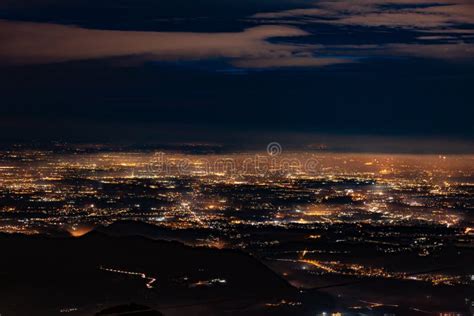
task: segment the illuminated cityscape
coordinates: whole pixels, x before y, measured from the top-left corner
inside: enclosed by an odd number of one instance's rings
[[[146,150],[110,151],[101,146],[85,146],[57,145],[47,150],[34,150],[16,146],[1,153],[1,189],[2,213],[0,228],[3,233],[40,234],[79,237],[86,235],[94,230],[121,236],[134,235],[178,241],[190,246],[217,249],[235,249],[249,253],[269,267],[294,286],[303,290],[317,288],[340,297],[345,313],[402,305],[412,310],[427,310],[433,313],[444,311],[433,309],[433,300],[449,306],[456,301],[454,312],[463,313],[462,304],[470,304],[474,275],[473,265],[474,221],[472,215],[474,204],[474,156],[468,155],[415,155],[333,153],[324,151],[268,152],[240,152],[220,154],[198,154]],[[406,303],[407,297],[375,299],[378,293],[353,294],[352,287],[370,288],[372,282],[384,282],[403,291],[412,291],[420,286],[425,290],[415,293],[414,302]],[[114,266],[99,266],[100,271],[142,278],[147,289],[160,289],[160,278],[116,262]],[[226,287],[227,281],[222,275],[201,279],[186,275],[179,278],[188,288],[213,287]],[[283,298],[278,302],[266,302],[267,308],[301,307],[302,301]]]

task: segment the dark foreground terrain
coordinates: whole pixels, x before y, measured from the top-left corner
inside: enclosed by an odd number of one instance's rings
[[[150,240],[143,237],[113,237],[102,233],[92,232],[79,238],[53,238],[42,236],[0,235],[0,244],[3,258],[0,263],[0,311],[1,315],[160,315],[225,315],[313,314],[334,305],[332,299],[324,294],[299,291],[262,264],[250,256],[239,251],[189,247],[176,242]]]

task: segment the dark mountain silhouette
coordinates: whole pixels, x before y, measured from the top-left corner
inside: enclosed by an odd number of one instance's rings
[[[133,303],[129,304],[116,306],[107,308],[95,314],[97,316],[103,316],[107,315],[112,316],[116,315],[121,316],[131,315],[136,316],[162,316],[163,314],[157,311],[150,309],[149,307]]]
[[[141,236],[153,239],[170,240],[185,242],[199,238],[204,238],[209,236],[209,230],[196,228],[186,229],[186,235],[182,234],[180,230],[175,230],[146,223],[141,221],[125,220],[119,220],[107,226],[100,226],[95,228],[95,232],[100,232],[112,236]]]
[[[0,261],[0,296],[0,311],[6,315],[53,315],[67,313],[71,315],[93,315],[108,308],[136,302],[167,315],[189,315],[198,311],[207,315],[217,315],[223,313],[254,315],[304,313],[320,309],[331,303],[327,296],[317,293],[302,293],[257,260],[249,255],[237,250],[221,250],[206,248],[189,247],[175,241],[152,240],[141,236],[117,237],[94,231],[78,238],[56,238],[41,236],[10,235],[0,234],[0,245],[4,259]],[[302,303],[290,308],[286,302]]]

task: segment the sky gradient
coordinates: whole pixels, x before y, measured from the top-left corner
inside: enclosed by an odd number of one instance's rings
[[[170,142],[206,141],[215,143],[256,142],[280,137],[290,143],[306,142],[353,143],[350,139],[364,139],[364,147],[379,149],[380,137],[415,148],[407,139],[423,139],[440,147],[460,144],[459,151],[466,151],[473,142],[474,22],[474,4],[467,0],[443,0],[281,1],[173,1],[74,1],[44,0],[40,1],[0,1],[0,86],[2,90],[0,125],[1,139],[7,141],[40,139],[47,140]]]

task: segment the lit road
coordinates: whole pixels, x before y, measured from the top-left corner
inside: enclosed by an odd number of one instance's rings
[[[141,277],[143,279],[147,280],[146,287],[149,289],[155,288],[154,283],[157,281],[156,278],[150,277],[145,274],[145,273],[129,271],[117,269],[108,268],[100,266],[99,269],[105,271],[120,274],[135,276]]]

